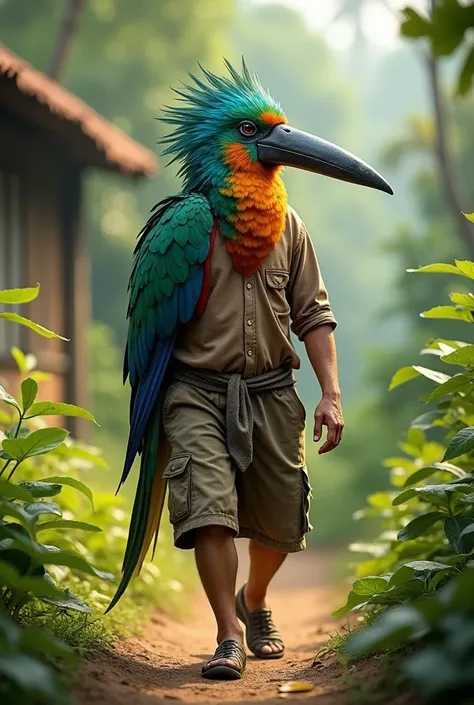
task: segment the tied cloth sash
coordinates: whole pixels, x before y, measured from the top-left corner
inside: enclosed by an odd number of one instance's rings
[[[295,382],[294,376],[291,368],[286,366],[245,379],[238,373],[225,374],[180,364],[173,371],[172,378],[203,390],[226,395],[226,441],[229,453],[236,465],[242,471],[246,471],[253,459],[253,432],[254,420],[250,395],[266,391],[281,389],[287,387],[294,386]]]

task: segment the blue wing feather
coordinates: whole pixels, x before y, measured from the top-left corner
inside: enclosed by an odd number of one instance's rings
[[[167,199],[153,209],[151,217],[141,233],[136,249],[129,286],[129,331],[124,359],[124,379],[129,375],[132,388],[130,416],[130,431],[121,483],[126,480],[134,460],[141,448],[148,421],[158,399],[171,355],[179,326],[190,321],[200,296],[203,282],[203,265],[209,253],[213,218],[209,203],[202,195],[193,193]]]

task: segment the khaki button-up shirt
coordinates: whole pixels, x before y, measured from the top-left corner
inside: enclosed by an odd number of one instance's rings
[[[218,232],[211,258],[211,293],[204,314],[184,327],[177,341],[173,354],[176,359],[191,366],[229,373],[239,372],[246,378],[288,364],[298,370],[300,361],[291,343],[290,328],[301,341],[309,331],[318,326],[329,325],[335,328],[336,324],[311,240],[304,224],[294,210],[289,207],[283,236],[257,272],[252,277],[243,277],[234,268],[223,237]]]

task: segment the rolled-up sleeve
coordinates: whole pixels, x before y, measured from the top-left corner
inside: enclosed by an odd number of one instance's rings
[[[292,323],[291,327],[294,334],[302,341],[307,333],[314,328],[324,325],[330,325],[334,330],[337,324],[331,309],[327,293],[312,242],[304,224],[301,223],[299,235],[292,257],[289,286],[289,300],[291,311]]]

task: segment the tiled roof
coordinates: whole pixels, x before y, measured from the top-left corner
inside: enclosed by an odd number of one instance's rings
[[[68,91],[60,84],[34,68],[0,43],[0,83],[14,81],[18,90],[26,96],[33,97],[41,107],[42,119],[37,121],[38,111],[28,111],[28,119],[39,122],[52,131],[61,131],[65,121],[72,124],[87,139],[94,143],[95,150],[86,149],[81,153],[89,153],[89,158],[85,157],[86,162],[95,166],[114,169],[133,176],[152,176],[157,170],[157,160],[155,154],[135,141],[115,125],[100,115],[80,99]],[[72,140],[74,135],[68,125],[68,140]]]

